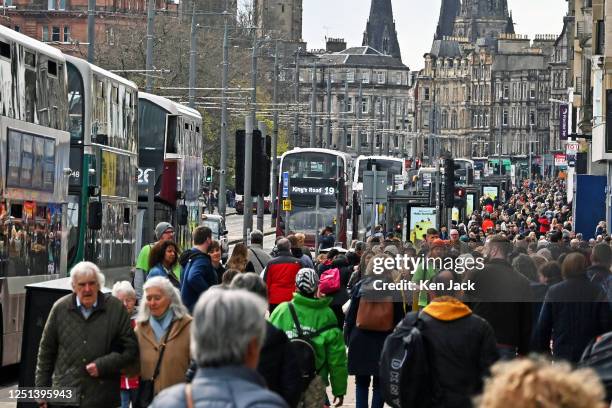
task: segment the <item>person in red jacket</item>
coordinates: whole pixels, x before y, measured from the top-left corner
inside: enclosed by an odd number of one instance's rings
[[[549,232],[550,228],[550,223],[548,219],[543,212],[538,218],[539,230],[540,235],[545,235]]]
[[[276,306],[283,302],[291,301],[295,290],[295,279],[299,270],[304,267],[300,259],[294,257],[291,251],[291,244],[289,240],[285,238],[280,238],[276,245],[278,252],[278,256],[269,261],[266,267],[262,273],[262,277],[264,280],[268,289],[268,300],[270,313],[272,313]]]
[[[485,215],[482,224],[482,229],[485,234],[487,233],[489,229],[493,228],[494,230],[495,225],[493,221],[491,220],[489,215]]]
[[[122,301],[131,319],[131,325],[134,329],[136,325],[136,293],[131,284],[127,281],[121,281],[115,283],[112,289],[112,295],[121,301]],[[137,376],[129,377],[122,374],[120,378],[121,398],[121,408],[129,408],[131,402],[132,406],[136,406],[136,400],[139,383],[139,377]]]

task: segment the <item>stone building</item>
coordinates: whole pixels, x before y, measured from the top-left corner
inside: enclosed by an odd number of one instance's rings
[[[51,42],[63,51],[69,53],[78,53],[77,43],[87,43],[87,20],[88,0],[6,0],[3,14],[0,19],[1,24],[43,42]],[[130,26],[134,24],[146,24],[146,0],[115,0],[110,2],[105,0],[96,0],[96,9],[98,13],[95,19],[96,33],[96,38],[98,42],[104,41],[113,42],[113,28],[118,25]],[[156,8],[159,12],[178,13],[178,2],[160,0],[156,0]]]
[[[184,21],[190,22],[194,8],[194,2],[196,9],[196,13],[222,13],[226,11],[232,16],[227,22],[235,21],[236,19],[238,4],[237,6],[238,0],[181,0],[179,6],[180,13]],[[204,26],[219,27],[223,25],[223,17],[212,15],[201,14],[197,16],[197,21],[200,25]]]
[[[514,34],[514,23],[508,9],[507,0],[463,0],[459,9],[453,25],[454,26],[453,35],[459,37],[467,37],[471,42],[475,42],[480,38],[495,38],[502,34]]]
[[[409,129],[409,95],[412,75],[408,68],[397,59],[366,46],[349,48],[339,52],[311,55],[301,63],[300,76],[300,135],[298,144],[303,147],[309,146],[311,131],[314,123],[315,135],[315,145],[346,151],[354,155],[365,154],[387,154],[401,156],[409,153],[409,141],[406,136]],[[316,79],[313,92],[313,71],[316,71]],[[311,104],[313,94],[315,95],[315,105]]]
[[[273,38],[280,38],[290,42],[298,43],[302,41],[302,0],[254,0],[254,18],[255,24],[260,30],[259,35],[271,34]]]
[[[550,115],[550,126],[549,151],[563,152],[562,147],[560,129],[560,115],[561,103],[557,101],[569,101],[569,96],[568,89],[572,80],[571,72],[568,66],[570,58],[570,53],[572,49],[573,18],[569,17],[565,17],[562,32],[555,41],[553,54],[549,64],[550,68],[550,90],[551,94]],[[570,133],[568,128],[567,133]]]
[[[426,157],[433,154],[432,134],[439,141],[441,148],[448,149],[457,157],[483,157],[497,154],[510,155],[528,155],[531,146],[533,153],[538,155],[548,152],[550,143],[550,76],[548,64],[553,51],[555,37],[546,35],[536,36],[533,42],[526,37],[514,34],[513,22],[505,0],[469,1],[443,0],[440,18],[431,51],[425,55],[425,67],[417,77],[415,96],[415,121],[418,134],[417,151]],[[452,32],[454,36],[445,35]]]

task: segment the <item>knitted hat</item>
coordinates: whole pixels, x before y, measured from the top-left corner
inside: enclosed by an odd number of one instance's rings
[[[167,222],[159,222],[155,228],[155,233],[156,239],[160,239],[164,232],[165,232],[170,229],[174,230],[173,226],[169,223]]]
[[[313,269],[309,268],[303,268],[298,271],[296,278],[296,288],[302,293],[308,295],[314,294],[317,290],[319,283],[319,278],[317,274]]]

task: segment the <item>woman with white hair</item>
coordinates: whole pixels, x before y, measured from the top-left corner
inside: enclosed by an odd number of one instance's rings
[[[190,362],[190,332],[192,319],[182,302],[178,291],[168,279],[163,277],[155,277],[146,281],[143,287],[143,301],[140,306],[137,318],[136,332],[140,349],[140,365],[141,389],[149,385],[142,382],[153,381],[153,394],[155,395],[165,388],[183,381]],[[141,405],[143,401],[139,401]]]

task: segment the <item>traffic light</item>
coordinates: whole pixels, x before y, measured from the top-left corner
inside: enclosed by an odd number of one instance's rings
[[[212,184],[213,180],[213,167],[211,166],[205,166],[205,177],[204,179],[206,184]]]
[[[452,208],[454,204],[455,185],[459,178],[455,171],[460,169],[460,166],[456,164],[454,160],[450,158],[444,158],[444,164],[444,203],[446,208]]]
[[[454,193],[454,206],[460,209],[466,206],[466,189],[462,187],[456,187]]]

